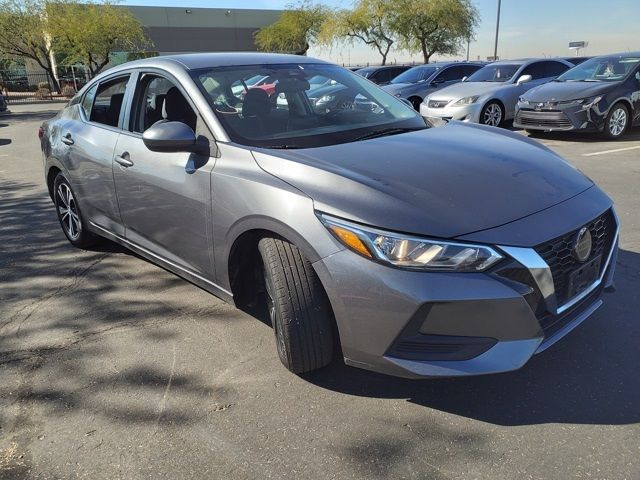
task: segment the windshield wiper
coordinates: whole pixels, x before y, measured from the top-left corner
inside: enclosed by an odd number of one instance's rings
[[[423,130],[423,128],[417,127],[411,127],[413,128],[405,127],[403,128],[397,127],[393,128],[387,128],[373,131],[363,135],[355,138],[353,141],[357,141],[375,138],[391,135],[403,133],[420,130]]]

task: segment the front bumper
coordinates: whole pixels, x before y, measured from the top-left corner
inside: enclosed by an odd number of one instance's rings
[[[535,108],[535,104],[519,102],[516,107],[516,111],[513,124],[514,127],[528,130],[549,131],[569,131],[573,130],[592,131],[602,131],[603,129],[606,112],[600,111],[597,106],[586,110],[580,105],[566,106],[556,104],[552,106],[541,106]]]
[[[550,266],[533,247],[498,246],[509,257],[487,273],[442,273],[409,271],[392,268],[372,262],[349,251],[340,251],[313,264],[329,296],[337,322],[343,353],[347,364],[383,373],[410,378],[475,375],[510,371],[522,367],[531,356],[551,346],[592,314],[602,303],[602,291],[613,282],[618,236],[617,220],[611,208],[611,230],[606,245],[601,248],[602,261],[597,280],[568,298],[553,290],[559,282]]]
[[[448,120],[453,120],[466,122],[479,123],[481,108],[482,110],[482,105],[478,102],[472,104],[461,106],[456,106],[448,105],[438,108],[433,108],[428,106],[429,97],[420,106],[420,113],[428,122],[434,126],[440,126]]]

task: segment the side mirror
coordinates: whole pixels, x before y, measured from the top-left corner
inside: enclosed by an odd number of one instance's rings
[[[142,137],[144,143],[149,150],[160,152],[188,152],[195,151],[197,143],[195,133],[189,126],[184,123],[176,121],[170,121],[156,124],[144,131]]]
[[[529,82],[532,80],[532,76],[530,75],[521,75],[517,80],[516,84],[519,85]]]
[[[468,78],[469,77],[465,76],[461,79],[461,82],[465,82]]]

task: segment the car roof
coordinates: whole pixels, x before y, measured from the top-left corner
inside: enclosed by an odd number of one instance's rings
[[[305,56],[282,54],[250,52],[217,52],[213,53],[203,53],[181,54],[161,56],[138,60],[120,65],[117,67],[130,68],[134,68],[138,66],[143,66],[147,67],[154,64],[178,63],[188,70],[204,68],[211,68],[225,66],[238,66],[268,64],[286,64],[290,63],[305,64],[329,64],[329,62]]]
[[[371,66],[359,68],[356,72],[370,72],[384,69],[395,68],[410,68],[410,66],[406,65],[401,65],[396,64],[392,65],[376,66]]]

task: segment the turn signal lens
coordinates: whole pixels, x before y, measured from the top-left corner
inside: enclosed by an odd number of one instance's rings
[[[344,244],[348,247],[364,256],[371,258],[372,254],[365,245],[356,234],[344,228],[340,227],[336,225],[328,225],[331,232]]]

